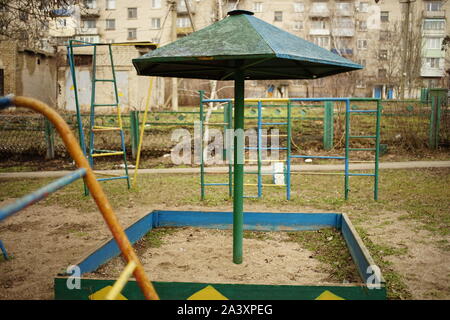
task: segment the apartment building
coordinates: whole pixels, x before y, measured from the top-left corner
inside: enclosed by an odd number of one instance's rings
[[[72,14],[63,24],[70,25],[74,22],[79,26],[63,28],[70,36],[82,40],[96,42],[131,42],[150,41],[163,45],[223,18],[228,10],[239,9],[253,11],[257,17],[352,60],[366,66],[363,70],[344,75],[308,81],[249,82],[249,92],[255,95],[268,95],[270,90],[281,95],[302,96],[335,95],[370,96],[389,98],[408,97],[417,98],[422,87],[448,87],[450,63],[449,53],[442,49],[443,40],[449,33],[450,3],[444,0],[255,0],[98,0],[84,0],[79,13]],[[184,86],[193,86],[191,81]]]

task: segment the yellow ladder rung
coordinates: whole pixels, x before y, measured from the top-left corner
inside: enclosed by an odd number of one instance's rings
[[[123,155],[123,152],[113,152],[109,153],[102,153],[92,154],[92,157],[99,157],[108,156]]]
[[[121,274],[119,278],[114,284],[110,291],[108,293],[105,298],[107,300],[115,300],[122,290],[134,271],[137,265],[135,261],[130,261],[125,268]]]
[[[261,186],[266,187],[286,187],[286,185],[269,184],[261,184]],[[258,184],[244,184],[244,186],[258,186]]]
[[[96,132],[101,131],[114,131],[123,130],[119,127],[106,127],[100,126],[97,126],[93,127],[92,131]]]

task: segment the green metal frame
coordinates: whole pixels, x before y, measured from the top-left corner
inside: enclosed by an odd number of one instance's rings
[[[125,140],[120,111],[120,104],[118,90],[111,44],[92,43],[76,40],[70,40],[68,47],[68,57],[75,93],[75,100],[77,116],[77,122],[79,133],[80,145],[84,153],[88,158],[91,167],[94,167],[94,157],[103,154],[102,156],[122,154],[124,166],[125,175],[112,177],[100,178],[96,180],[103,181],[125,179],[127,182],[127,187],[130,188],[130,183],[126,153]],[[92,80],[90,112],[89,116],[90,120],[89,127],[89,148],[86,150],[81,112],[79,104],[77,83],[76,78],[76,70],[74,60],[74,47],[93,47]],[[121,149],[117,151],[113,150],[101,150],[95,149],[95,109],[99,107],[113,107],[117,108],[118,124],[118,129],[113,131],[118,131],[121,139]],[[111,67],[112,79],[96,79],[97,69],[97,46],[107,46],[110,63]],[[111,82],[113,85],[115,103],[101,104],[96,103],[96,84],[100,82]],[[84,185],[85,195],[88,195],[88,189]]]

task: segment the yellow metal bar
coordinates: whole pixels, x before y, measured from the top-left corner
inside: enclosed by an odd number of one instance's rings
[[[108,153],[102,153],[92,154],[92,157],[99,157],[108,156],[123,155],[123,152],[112,152]]]
[[[142,122],[139,141],[138,146],[136,161],[133,179],[133,182],[132,187],[135,188],[137,183],[137,175],[139,166],[142,143],[144,135],[146,120],[147,122],[147,116],[151,98],[153,88],[153,84],[154,78],[152,77],[151,76],[150,80],[146,103],[143,120]]]
[[[84,179],[92,197],[95,202],[114,238],[118,246],[127,262],[135,261],[137,265],[134,271],[134,276],[146,299],[151,300],[159,300],[159,297],[144,270],[124,230],[120,224],[101,186],[92,170],[77,141],[70,128],[64,120],[56,111],[45,104],[35,99],[24,97],[15,97],[11,100],[15,106],[27,108],[31,109],[44,115],[54,126],[60,135],[68,151],[78,168],[86,168],[86,174]]]
[[[114,284],[113,286],[106,296],[106,300],[115,300],[116,298],[120,293],[123,289],[125,285],[128,281],[135,269],[137,265],[134,261],[130,261],[117,280]]]
[[[96,132],[105,131],[114,131],[121,130],[121,128],[117,127],[93,127],[92,131]]]
[[[269,184],[261,184],[262,186],[267,187],[286,187],[286,185]],[[244,186],[258,186],[258,184],[244,184]]]

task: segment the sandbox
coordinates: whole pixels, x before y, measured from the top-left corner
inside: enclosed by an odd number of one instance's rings
[[[232,229],[232,212],[168,211],[153,211],[137,221],[125,230],[132,244],[136,242],[157,227],[182,227],[188,234],[181,233],[182,239],[174,240],[170,245],[175,248],[179,248],[179,253],[167,251],[171,255],[175,255],[175,261],[179,258],[178,264],[173,265],[162,259],[157,260],[148,273],[161,299],[170,299],[185,300],[202,290],[208,288],[231,300],[248,299],[268,300],[287,299],[316,299],[325,292],[336,298],[349,299],[386,299],[386,290],[382,276],[374,273],[369,267],[374,265],[373,261],[346,215],[337,213],[268,213],[248,212],[244,213],[244,229],[248,230],[273,232],[272,237],[275,247],[266,251],[258,244],[246,254],[242,265],[234,265],[231,261],[231,257],[223,258],[231,254],[227,244],[231,243],[231,233],[223,230]],[[341,232],[360,277],[360,281],[353,283],[324,283],[325,275],[319,271],[314,261],[307,261],[303,255],[308,252],[294,252],[295,248],[284,248],[289,257],[282,253],[276,254],[276,247],[289,246],[286,242],[282,242],[282,231],[299,232],[307,230],[318,230],[325,228],[335,228]],[[81,273],[81,289],[69,289],[66,284],[70,276],[66,274],[58,275],[55,279],[55,299],[89,299],[90,295],[114,283],[117,276],[94,278],[97,270],[105,268],[105,264],[121,254],[115,242],[112,238],[77,263]],[[128,299],[140,299],[144,298],[135,281],[131,279],[121,293]],[[215,235],[224,245],[212,249],[205,244],[205,229],[218,229]],[[216,257],[216,263],[197,263],[196,269],[189,265],[189,257],[196,259],[202,250],[211,253],[212,262]],[[264,262],[272,263],[276,260],[275,268],[289,268],[293,265],[300,267],[286,274],[269,274],[270,269],[264,269]],[[249,268],[249,264],[255,264],[256,260],[263,264],[255,266],[262,273],[259,277]],[[373,284],[374,277],[379,286],[369,288],[367,284]],[[119,272],[117,265],[113,269],[112,274]],[[157,255],[161,258],[165,252],[158,251]],[[141,256],[144,262],[152,257]],[[192,268],[191,273],[182,272]],[[254,259],[251,254],[259,256]],[[264,271],[267,276],[264,280]],[[267,259],[262,259],[265,254]]]

